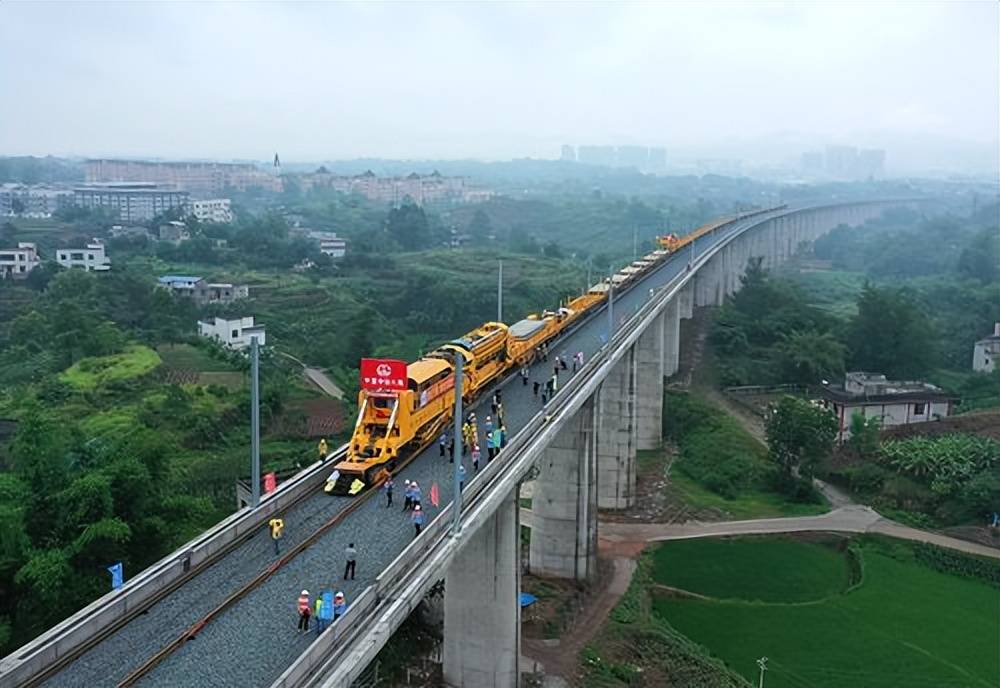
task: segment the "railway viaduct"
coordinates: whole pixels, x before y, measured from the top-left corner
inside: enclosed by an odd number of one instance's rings
[[[509,425],[515,425],[510,444],[466,485],[461,502],[460,527],[454,531],[450,490],[441,490],[446,502],[418,539],[404,540],[383,555],[346,614],[316,639],[298,643],[271,673],[240,674],[240,653],[265,653],[278,639],[216,645],[211,637],[187,642],[213,625],[267,623],[268,619],[236,615],[240,594],[280,580],[284,560],[257,565],[247,574],[235,573],[249,555],[240,555],[274,513],[285,512],[319,490],[330,466],[320,461],[283,485],[256,508],[241,511],[0,662],[0,685],[135,685],[234,685],[335,687],[352,685],[426,593],[441,579],[445,580],[443,665],[447,685],[475,688],[518,686],[520,559],[519,487],[524,480],[534,480],[530,569],[538,574],[582,581],[595,576],[599,509],[625,509],[633,504],[636,491],[636,450],[656,448],[661,440],[664,379],[677,372],[681,352],[680,323],[698,307],[719,304],[738,289],[748,259],[759,256],[767,269],[782,263],[805,244],[840,224],[857,225],[889,208],[916,204],[907,198],[782,209],[725,224],[693,245],[642,275],[566,337],[571,351],[587,351],[586,363],[545,406],[512,401],[528,394],[514,376],[502,382],[505,406],[525,408]],[[322,548],[339,564],[340,548],[329,537],[367,506],[361,500],[342,508],[284,557],[303,557]],[[192,597],[193,615],[161,611],[163,605],[208,574],[230,582],[224,598]],[[153,635],[137,619],[159,614],[159,626],[177,624],[167,641],[142,642]],[[236,654],[230,672],[214,681],[199,674],[204,662],[225,662]],[[95,653],[103,652],[117,665],[93,669]],[[378,538],[383,511],[366,524]],[[189,663],[172,674],[168,671],[183,660]],[[291,596],[280,613],[290,615]]]

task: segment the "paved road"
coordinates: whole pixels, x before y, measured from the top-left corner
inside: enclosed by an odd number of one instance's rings
[[[875,533],[912,541],[924,542],[972,554],[1000,559],[1000,549],[995,548],[905,526],[885,518],[869,507],[857,505],[852,505],[836,509],[826,514],[816,516],[705,523],[694,521],[678,524],[636,524],[601,522],[599,536],[611,542],[631,542],[640,541],[651,542],[732,535],[767,534],[818,531],[834,532]],[[522,509],[522,524],[526,514]]]
[[[344,392],[320,369],[311,367],[304,367],[303,372],[306,377],[326,394],[339,400],[343,400],[344,396]]]
[[[199,635],[168,657],[140,682],[144,686],[183,686],[200,685],[244,687],[270,685],[315,638],[312,634],[297,635],[295,604],[299,591],[304,588],[313,593],[330,587],[343,590],[349,603],[399,554],[414,534],[406,514],[384,508],[381,495],[374,495],[318,541],[202,629]],[[57,673],[45,685],[81,687],[114,685],[272,563],[275,559],[265,528],[250,539]],[[319,491],[292,507],[286,514],[285,548],[296,544],[345,507],[352,498],[328,496]],[[420,481],[428,505],[427,492],[435,481],[440,487],[442,509],[451,501],[451,464],[438,458],[438,448],[432,445],[396,477],[400,486],[405,478]],[[623,323],[649,299],[649,289],[661,287],[683,270],[689,257],[686,252],[681,258],[669,261],[615,300],[615,320]],[[607,310],[602,308],[572,333],[550,347],[550,356],[583,351],[589,358],[606,342],[608,326]],[[541,407],[532,394],[514,375],[503,383],[503,397],[509,434],[513,437]],[[356,581],[341,582],[343,549],[352,541],[358,545],[358,568]],[[531,380],[544,380],[552,375],[552,360],[532,366]],[[488,412],[488,403],[473,405],[481,421]],[[698,248],[699,253],[718,237],[701,238]],[[470,476],[474,473],[467,458],[466,467]]]

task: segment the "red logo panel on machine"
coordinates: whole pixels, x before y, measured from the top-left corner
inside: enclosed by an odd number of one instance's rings
[[[407,364],[403,361],[387,359],[376,359],[362,358],[360,365],[360,382],[362,389],[390,391],[401,391],[407,389]]]

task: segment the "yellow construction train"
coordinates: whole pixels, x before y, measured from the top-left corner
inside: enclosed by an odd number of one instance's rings
[[[454,356],[463,357],[463,402],[471,402],[500,377],[534,361],[541,347],[552,341],[592,310],[604,303],[609,288],[621,289],[694,240],[731,221],[785,207],[781,206],[734,215],[708,224],[681,238],[671,235],[656,238],[659,248],[591,287],[586,293],[570,300],[556,310],[533,314],[510,326],[497,322],[488,322],[459,338],[442,345],[432,352],[407,366],[407,389],[400,391],[360,390],[358,399],[359,412],[345,460],[337,463],[325,489],[329,493],[352,493],[373,484],[432,442],[452,420],[455,396]]]

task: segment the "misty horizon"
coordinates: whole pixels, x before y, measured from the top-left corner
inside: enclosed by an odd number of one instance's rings
[[[697,156],[741,157],[770,165],[831,144],[886,149],[888,169],[995,169],[1000,118],[1000,6],[992,2],[866,4],[474,4],[0,4],[0,50],[5,64],[22,66],[0,72],[0,88],[10,95],[0,133],[0,154],[179,159],[266,160],[277,150],[284,160],[302,162],[364,158],[497,160],[558,157],[560,144],[666,146],[671,162]]]

